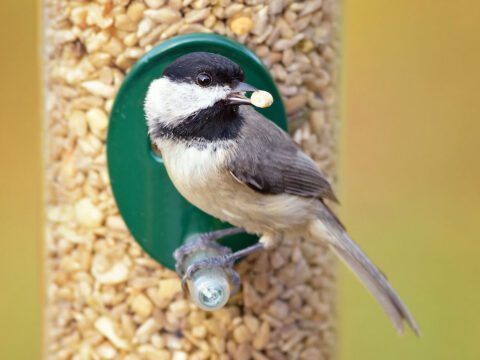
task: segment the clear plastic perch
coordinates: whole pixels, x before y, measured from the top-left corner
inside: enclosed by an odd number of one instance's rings
[[[195,272],[192,276],[186,283],[192,301],[198,306],[204,310],[209,311],[213,311],[221,309],[228,301],[231,295],[228,270],[221,266],[212,265],[212,267],[203,268]],[[206,261],[223,255],[222,247],[212,242],[211,246],[206,246],[195,251],[188,255],[183,265],[183,269],[178,269],[184,274],[190,266],[196,263]]]

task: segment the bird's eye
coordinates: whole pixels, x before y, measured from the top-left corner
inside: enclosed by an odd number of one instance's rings
[[[198,73],[196,80],[197,84],[204,87],[210,85],[212,81],[212,79],[210,75],[207,73],[203,72],[199,74]]]

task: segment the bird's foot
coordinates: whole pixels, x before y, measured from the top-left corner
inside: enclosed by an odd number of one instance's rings
[[[237,272],[233,268],[234,264],[237,260],[255,252],[265,249],[263,243],[257,243],[251,246],[233,253],[232,253],[230,249],[216,244],[221,247],[228,249],[225,254],[205,259],[192,263],[186,270],[182,277],[182,287],[184,291],[187,291],[187,282],[192,279],[196,272],[205,269],[220,268],[226,271],[230,277],[230,280],[233,286],[232,296],[238,292],[240,287],[240,278]]]
[[[224,229],[197,235],[191,240],[184,245],[175,250],[173,255],[176,262],[176,271],[179,276],[183,278],[185,271],[185,262],[190,255],[209,249],[215,250],[221,255],[226,255],[231,253],[230,248],[218,244],[216,241],[226,236],[235,235],[246,231],[237,227],[233,228]]]
[[[233,228],[213,232],[200,235],[196,238],[175,251],[174,256],[176,263],[176,269],[177,273],[182,279],[182,287],[185,293],[189,293],[187,284],[199,270],[219,268],[223,270],[229,275],[232,286],[232,295],[238,292],[240,287],[240,278],[237,272],[233,268],[235,261],[250,254],[264,249],[264,244],[260,242],[239,251],[232,253],[231,249],[225,246],[220,245],[215,241],[225,236],[232,235],[244,232],[244,229]],[[189,257],[196,253],[207,250],[212,250],[219,255],[207,257],[197,261],[193,260],[189,265]]]

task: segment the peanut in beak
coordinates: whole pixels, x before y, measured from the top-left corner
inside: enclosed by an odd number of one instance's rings
[[[266,108],[272,105],[273,101],[273,97],[269,92],[261,90],[256,90],[258,91],[253,92],[250,99],[251,100],[251,104],[257,107],[262,108]]]

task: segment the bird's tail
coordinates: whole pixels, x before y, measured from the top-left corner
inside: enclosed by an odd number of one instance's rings
[[[330,247],[348,266],[352,270],[380,304],[393,323],[399,334],[403,334],[404,330],[404,322],[405,320],[418,337],[420,334],[420,330],[415,320],[400,298],[382,273],[363,252],[360,248],[347,234],[343,226],[333,212],[322,202],[319,219],[313,223],[311,228],[312,236],[323,240],[327,240]]]

